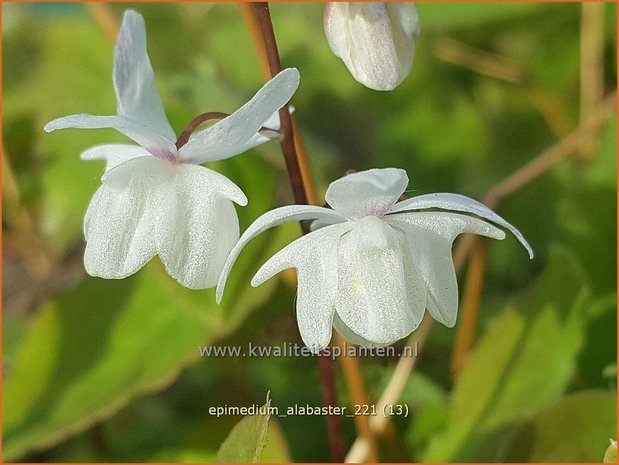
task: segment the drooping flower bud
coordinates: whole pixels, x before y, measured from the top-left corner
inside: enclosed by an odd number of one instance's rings
[[[410,72],[413,62],[416,37],[419,33],[419,17],[414,3],[402,2],[385,3],[377,2],[372,3],[332,2],[327,4],[324,15],[324,29],[330,47],[334,54],[342,59],[356,80],[367,87],[376,90],[394,90]]]

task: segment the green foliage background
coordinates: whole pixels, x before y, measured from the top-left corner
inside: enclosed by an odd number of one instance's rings
[[[82,267],[82,218],[103,168],[101,163],[79,161],[78,153],[94,144],[125,140],[113,130],[42,132],[44,123],[56,117],[74,113],[113,114],[115,103],[111,80],[113,43],[86,7],[79,4],[15,4],[3,2],[3,460],[8,461],[208,461],[230,456],[237,441],[240,457],[254,457],[257,449],[265,461],[327,461],[329,452],[323,417],[272,418],[268,425],[248,419],[235,428],[218,457],[217,451],[240,417],[213,417],[210,406],[263,404],[269,390],[272,406],[322,405],[315,358],[199,358],[198,345],[280,345],[300,341],[293,308],[295,291],[290,279],[273,280],[253,290],[248,281],[265,259],[299,234],[297,224],[279,228],[254,240],[236,265],[222,306],[215,305],[213,291],[190,292],[170,280],[156,259],[129,280],[107,281],[86,276]],[[603,128],[590,161],[575,155],[506,200],[498,212],[521,230],[537,252],[532,262],[513,238],[491,244],[478,336],[463,374],[455,381],[449,375],[450,356],[457,330],[435,326],[402,398],[413,414],[394,419],[395,431],[380,451],[383,461],[602,461],[610,437],[616,439],[616,117]],[[322,4],[272,4],[272,14],[284,66],[298,67],[303,80],[293,100],[320,194],[348,169],[397,166],[408,170],[410,193],[457,192],[476,198],[578,125],[581,4],[503,3],[419,3],[422,28],[411,76],[394,92],[378,93],[358,85],[328,47],[322,29]],[[264,82],[252,44],[235,4],[157,4],[109,4],[117,19],[125,8],[134,8],[146,17],[149,52],[167,114],[178,133],[199,112],[236,110]],[[244,188],[250,206],[238,209],[242,229],[265,210],[292,202],[279,147],[274,142],[213,166]],[[605,4],[604,80],[606,93],[616,88],[616,6]],[[393,371],[396,359],[367,358],[361,362],[374,401]],[[474,63],[486,54],[519,77],[510,81],[479,72]],[[344,418],[347,444],[354,440],[353,420]],[[338,378],[341,405],[350,405],[344,381]],[[447,59],[456,50],[460,63]]]

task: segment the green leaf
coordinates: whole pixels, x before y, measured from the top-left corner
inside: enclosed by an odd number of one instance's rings
[[[260,457],[266,441],[271,403],[267,397],[267,403],[259,408],[259,413],[247,416],[240,421],[232,430],[221,446],[217,454],[216,462],[233,463],[246,462],[256,463]]]
[[[527,291],[514,303],[508,306],[493,322],[479,341],[455,387],[450,407],[448,428],[431,441],[423,461],[446,461],[492,460],[504,430],[514,423],[557,399],[565,389],[572,373],[574,361],[583,342],[582,311],[586,293],[581,274],[573,259],[565,252],[557,248],[552,250],[547,269]]]
[[[500,462],[599,462],[602,449],[608,444],[609,437],[616,435],[616,394],[607,392],[594,390],[586,390],[563,398],[551,406],[536,413],[532,418],[521,425],[511,434],[499,456]],[[611,445],[607,452],[613,454]],[[610,461],[616,464],[616,456]],[[616,455],[616,442],[614,451]]]
[[[292,461],[284,432],[278,422],[274,418],[269,421],[266,443],[260,457],[260,463],[288,463]]]
[[[604,463],[617,463],[617,441],[615,440],[610,439],[610,443],[611,443],[608,447],[604,455]]]

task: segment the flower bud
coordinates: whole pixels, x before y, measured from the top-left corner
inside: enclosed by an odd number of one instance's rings
[[[332,2],[327,4],[324,15],[324,29],[330,47],[334,54],[342,59],[356,80],[369,88],[376,90],[394,90],[411,71],[414,56],[415,40],[419,32],[419,17],[414,3],[402,3],[398,2],[386,3],[377,2],[373,3]]]

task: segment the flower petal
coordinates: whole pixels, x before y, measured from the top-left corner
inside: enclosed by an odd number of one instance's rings
[[[125,11],[114,51],[114,67],[113,78],[117,101],[117,112],[119,116],[123,116],[152,130],[169,141],[174,141],[176,137],[165,115],[162,103],[156,88],[152,67],[146,50],[146,34],[143,16],[134,11]]]
[[[331,338],[334,309],[334,303],[337,291],[337,249],[339,242],[339,238],[351,228],[353,224],[346,222],[313,232],[299,238],[271,257],[258,271],[250,283],[255,287],[259,285],[284,269],[293,268],[297,269],[298,289],[297,302],[296,306],[298,323],[301,336],[305,343],[315,354],[327,346]]]
[[[341,238],[338,256],[338,297],[336,303],[336,310],[344,325],[363,339],[375,344],[390,344],[410,334],[421,322],[425,310],[426,298],[425,287],[411,261],[404,235],[392,228],[379,218],[369,216],[359,221],[348,235]]]
[[[360,346],[368,348],[379,347],[384,347],[389,346],[393,343],[389,343],[381,344],[372,342],[367,340],[352,331],[342,320],[336,311],[333,317],[333,327],[345,338],[349,341]]]
[[[403,231],[406,235],[410,252],[414,263],[427,289],[427,302],[428,310],[435,319],[450,328],[455,325],[458,307],[458,289],[451,251],[453,241],[460,233],[473,233],[496,239],[502,239],[506,236],[503,231],[484,221],[473,217],[454,213],[438,212],[408,213],[387,216],[384,220],[395,228]]]
[[[393,168],[386,168],[382,169],[372,169],[345,176],[331,183],[327,190],[325,197],[327,203],[337,211],[350,218],[360,218],[367,215],[382,216],[392,207],[405,190],[408,183],[408,176],[404,170]]]
[[[113,128],[130,138],[154,155],[160,158],[174,158],[176,153],[175,143],[167,139],[156,132],[129,119],[121,116],[99,116],[87,114],[78,114],[62,117],[54,120],[46,124],[43,129],[47,132],[51,132],[55,130],[68,128],[87,129]]]
[[[252,139],[272,116],[278,110],[288,102],[298,87],[299,81],[299,72],[294,68],[288,68],[281,72],[262,87],[253,98],[234,113],[215,124],[201,131],[194,133],[186,144],[179,149],[179,156],[181,160],[196,164],[228,158],[241,153],[256,144],[256,139]]]
[[[234,183],[224,176],[204,167],[192,165],[176,165],[174,181],[169,184],[170,188],[166,204],[162,205],[162,209],[155,236],[157,251],[169,274],[184,286],[193,289],[203,289],[215,286],[227,256],[239,237],[239,227],[237,214],[232,201],[245,205],[247,200],[244,194]]]
[[[152,156],[147,150],[140,146],[125,144],[105,144],[91,147],[80,154],[80,158],[83,160],[106,160],[106,165],[105,170],[106,172],[125,162],[134,158],[146,156],[150,157]]]
[[[434,193],[415,197],[398,203],[391,209],[389,213],[394,213],[409,210],[414,210],[430,208],[436,208],[471,213],[479,216],[495,223],[507,229],[514,234],[520,243],[524,246],[528,253],[530,258],[534,257],[533,250],[522,234],[512,225],[486,206],[479,202],[468,197],[456,194],[446,193]]]
[[[335,55],[341,58],[355,79],[367,87],[377,90],[394,90],[410,72],[413,63],[415,44],[415,39],[419,32],[419,20],[415,5],[411,3],[392,3],[370,2],[365,3],[345,2],[331,2],[325,8],[324,23],[325,33],[330,47]]]
[[[127,162],[114,170],[122,171],[127,180],[124,188],[120,189],[103,184],[93,197],[86,213],[84,227],[86,246],[84,261],[86,271],[93,276],[118,279],[126,277],[136,272],[156,254],[153,233],[160,203],[160,186],[165,182],[161,164],[165,162],[153,157],[140,157]]]
[[[307,205],[291,205],[274,209],[264,214],[255,220],[247,229],[243,234],[236,245],[230,253],[222,271],[217,287],[216,299],[219,304],[222,299],[226,281],[233,265],[244,246],[253,238],[262,232],[270,228],[289,221],[300,220],[324,218],[334,218],[344,222],[346,220],[335,211],[322,207]]]

